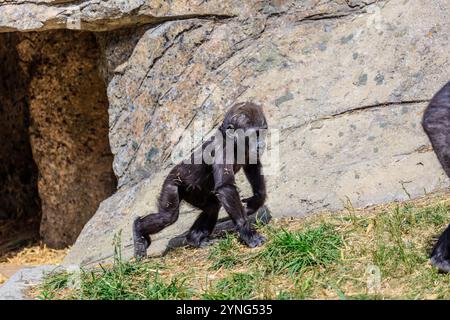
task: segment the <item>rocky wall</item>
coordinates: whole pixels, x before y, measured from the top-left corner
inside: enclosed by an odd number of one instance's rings
[[[154,205],[163,177],[172,165],[171,159],[182,136],[193,131],[195,123],[202,120],[210,129],[218,124],[225,110],[234,103],[249,100],[262,104],[268,116],[270,127],[279,129],[279,170],[267,177],[269,194],[268,204],[274,216],[298,216],[324,210],[335,210],[351,204],[356,207],[417,197],[449,185],[421,127],[422,113],[432,95],[448,80],[450,72],[449,49],[449,3],[445,1],[372,1],[332,2],[310,1],[301,2],[274,1],[263,3],[252,12],[218,20],[199,18],[170,21],[140,30],[135,39],[116,33],[105,34],[105,52],[123,52],[118,55],[105,55],[109,63],[110,138],[115,170],[122,191],[105,202],[85,228],[66,261],[89,263],[110,257],[112,234],[121,230],[126,254],[131,252],[131,222],[134,216],[156,211]],[[165,251],[168,238],[185,231],[196,212],[185,207],[178,223],[155,236],[150,252],[158,255]],[[98,229],[108,229],[108,238],[98,234]]]

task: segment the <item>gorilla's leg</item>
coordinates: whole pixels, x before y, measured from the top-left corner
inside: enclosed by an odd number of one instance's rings
[[[142,258],[146,256],[146,251],[151,242],[149,235],[157,233],[166,227],[174,223],[178,219],[179,213],[179,208],[180,200],[177,183],[168,178],[164,183],[158,203],[159,213],[154,214],[150,214],[146,216],[136,218],[133,225],[134,254],[137,259]]]
[[[424,114],[422,123],[423,127],[429,138],[436,154],[446,174],[450,177],[450,82],[448,82],[432,99]],[[431,263],[441,271],[450,272],[450,225],[440,237],[433,249],[431,257]]]
[[[431,257],[431,263],[441,271],[446,272],[450,272],[450,224],[439,238],[433,249]]]
[[[134,251],[134,255],[136,259],[140,259],[144,257],[146,257],[146,252],[148,247],[150,246],[151,240],[148,234],[141,233],[140,228],[140,223],[141,219],[142,218],[138,217],[133,221],[133,229],[132,227],[133,233]]]
[[[196,220],[192,226],[186,238],[188,244],[194,247],[200,247],[207,241],[208,237],[213,231],[217,221],[220,208],[220,203],[218,199],[213,194],[208,200],[206,206],[202,207],[202,211],[200,215]]]

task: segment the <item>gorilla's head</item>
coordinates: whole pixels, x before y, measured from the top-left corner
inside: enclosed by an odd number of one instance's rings
[[[245,102],[243,103],[239,103],[230,108],[226,114],[223,122],[220,128],[221,131],[227,139],[233,139],[234,143],[236,143],[237,151],[243,151],[245,154],[245,162],[248,163],[249,158],[253,159],[262,153],[265,147],[265,137],[268,127],[266,119],[261,106],[250,102]]]
[[[245,102],[236,104],[229,109],[225,115],[224,120],[221,126],[221,130],[224,132],[228,129],[235,129],[233,130],[241,129],[245,130],[252,129],[266,129],[268,128],[266,119],[263,112],[262,107],[254,103],[250,102]]]

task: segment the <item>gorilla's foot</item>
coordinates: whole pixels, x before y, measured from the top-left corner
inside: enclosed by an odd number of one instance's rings
[[[133,224],[133,233],[134,251],[134,255],[137,260],[139,260],[146,257],[147,255],[147,249],[150,245],[151,241],[149,236],[147,235],[143,235],[140,231],[139,227],[140,219],[138,216],[134,221]]]
[[[431,264],[439,270],[439,271],[444,272],[450,272],[450,259],[444,259],[441,257],[436,256],[432,256],[430,260]]]
[[[248,231],[240,232],[240,238],[248,247],[252,248],[260,246],[266,242],[268,240],[264,236],[253,230]]]
[[[442,272],[450,272],[450,224],[439,238],[434,247],[431,256],[431,264],[437,268]]]
[[[206,231],[198,230],[191,230],[187,236],[186,237],[186,242],[188,245],[196,248],[205,247],[212,243],[212,242],[208,237],[210,233]]]

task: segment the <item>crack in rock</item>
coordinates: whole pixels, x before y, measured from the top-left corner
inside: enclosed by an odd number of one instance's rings
[[[288,127],[283,128],[283,130],[287,130],[289,131],[301,128],[308,125],[313,125],[319,122],[326,120],[335,119],[335,118],[364,111],[369,110],[396,105],[408,105],[412,104],[427,103],[431,101],[428,99],[423,99],[419,100],[415,100],[401,101],[397,102],[393,101],[386,102],[373,104],[354,108],[340,112],[320,117],[297,125],[293,125]]]

